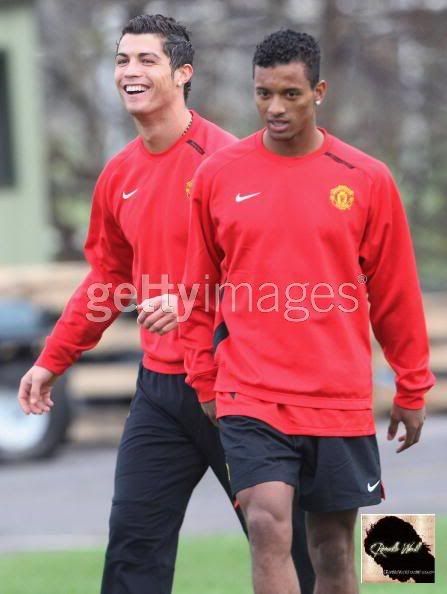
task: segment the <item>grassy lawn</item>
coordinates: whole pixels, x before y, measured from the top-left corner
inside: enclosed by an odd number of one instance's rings
[[[97,551],[85,551],[41,553],[28,553],[0,556],[0,594],[99,594],[104,552]],[[180,543],[174,590],[175,594],[245,594],[250,593],[249,557],[247,545],[244,537],[232,536],[215,536],[198,538],[186,538]]]
[[[0,558],[0,594],[98,594],[103,558],[103,551],[76,551],[55,553],[33,553],[5,555]],[[250,594],[249,558],[247,544],[241,536],[213,536],[212,537],[188,538],[183,539],[180,546],[174,590],[176,594]],[[437,538],[436,549],[437,565],[436,570],[437,584],[403,584],[398,583],[362,585],[360,589],[361,594],[391,594],[405,591],[405,594],[444,594],[447,590],[447,561],[444,554],[447,549],[447,517],[438,517],[436,522]]]

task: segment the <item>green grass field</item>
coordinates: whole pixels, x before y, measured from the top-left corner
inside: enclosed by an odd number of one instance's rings
[[[0,594],[98,594],[103,558],[103,551],[76,551],[53,553],[32,553],[5,555],[0,558]],[[251,594],[248,546],[242,536],[213,536],[212,537],[184,538],[180,544],[174,590],[176,594]],[[447,550],[447,517],[438,517],[436,521],[436,584],[382,584],[361,585],[360,590],[361,594],[403,594],[444,594],[447,590],[447,560],[445,554]]]

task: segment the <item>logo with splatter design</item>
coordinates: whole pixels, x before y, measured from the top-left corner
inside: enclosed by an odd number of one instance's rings
[[[193,180],[188,180],[185,186],[185,192],[187,199],[189,199],[191,198],[191,194],[193,182]]]
[[[340,185],[330,190],[330,201],[337,209],[342,210],[349,210],[352,206],[354,202],[354,191],[346,185]]]

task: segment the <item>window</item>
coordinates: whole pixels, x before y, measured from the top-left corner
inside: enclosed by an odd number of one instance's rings
[[[13,158],[13,152],[11,127],[11,115],[9,89],[8,62],[8,57],[6,52],[0,50],[0,188],[13,185],[15,180],[15,176]]]

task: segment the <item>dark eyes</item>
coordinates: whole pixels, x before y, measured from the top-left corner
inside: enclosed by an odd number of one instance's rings
[[[271,96],[271,94],[269,91],[261,89],[257,89],[256,91],[256,95],[261,98],[265,99]],[[298,97],[299,97],[300,93],[297,91],[290,90],[292,91],[288,91],[284,94],[286,98],[290,99],[294,99]]]
[[[124,58],[123,58],[115,60],[115,63],[117,66],[124,65],[128,63],[128,60]],[[155,63],[154,60],[147,58],[148,59],[144,58],[141,61],[141,63],[146,65],[150,65]]]

